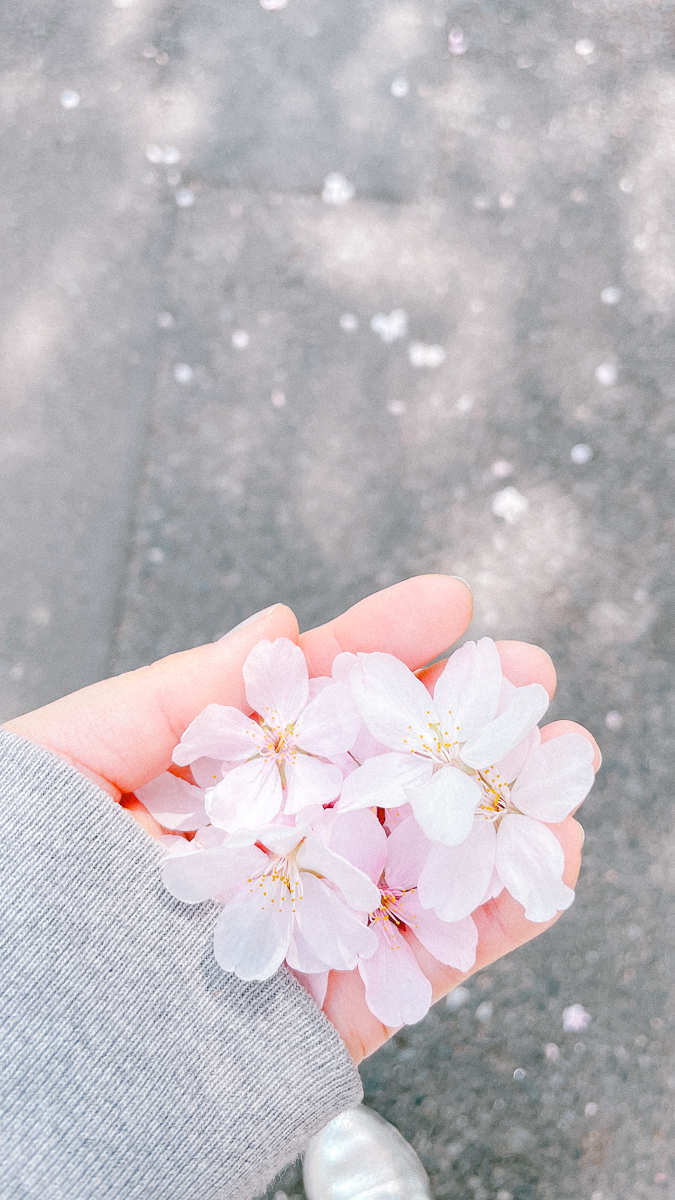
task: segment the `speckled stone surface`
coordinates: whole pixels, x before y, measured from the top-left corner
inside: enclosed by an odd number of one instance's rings
[[[450,571],[471,581],[476,602],[472,633],[540,641],[557,660],[561,685],[550,714],[588,723],[604,750],[604,769],[584,811],[586,857],[575,905],[556,929],[471,982],[459,1008],[442,1005],[363,1065],[366,1099],[417,1146],[439,1200],[641,1200],[673,1195],[674,851],[672,766],[675,754],[673,551],[675,463],[675,93],[673,4],[633,0],[443,3],[438,0],[293,0],[272,10],[254,0],[64,4],[57,12],[36,0],[7,18],[0,89],[5,169],[2,186],[4,403],[0,417],[2,532],[0,699],[5,717],[101,676],[211,637],[276,599],[293,604],[304,627],[326,619],[366,593],[419,571]],[[593,1017],[584,1033],[564,1033],[561,1013],[577,1002]],[[274,1188],[299,1196],[300,1173],[294,1168]],[[77,91],[80,104],[63,108],[63,91]]]

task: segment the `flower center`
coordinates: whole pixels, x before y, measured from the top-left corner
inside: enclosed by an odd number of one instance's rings
[[[383,878],[380,885],[380,907],[369,914],[368,925],[380,926],[390,948],[397,949],[401,947],[401,931],[409,926],[409,919],[400,912],[400,905],[402,898],[416,889],[402,889],[389,887]]]
[[[292,738],[295,726],[291,723],[284,728],[272,726],[260,721],[261,727],[265,734],[265,744],[261,750],[262,757],[271,757],[282,758],[294,749]]]
[[[477,779],[481,786],[483,793],[483,799],[477,809],[477,815],[482,815],[489,821],[498,825],[502,817],[508,813],[518,811],[512,803],[510,796],[510,786],[498,775],[494,774],[494,768],[490,767],[483,771],[477,772]]]
[[[251,880],[251,893],[255,884],[260,889],[262,909],[265,912],[268,908],[274,912],[283,913],[284,904],[290,903],[292,912],[296,911],[295,904],[303,898],[303,890],[301,874],[296,861],[298,846],[290,854],[275,856],[268,864],[262,875],[256,880]]]

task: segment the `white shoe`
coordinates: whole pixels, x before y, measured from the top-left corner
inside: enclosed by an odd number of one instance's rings
[[[428,1177],[417,1155],[397,1129],[372,1110],[361,1105],[339,1115],[311,1139],[305,1152],[303,1170],[304,1186],[308,1200],[431,1200]]]

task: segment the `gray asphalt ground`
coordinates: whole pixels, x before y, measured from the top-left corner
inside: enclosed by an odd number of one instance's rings
[[[551,713],[589,725],[604,750],[604,770],[585,808],[586,857],[575,904],[556,929],[472,981],[455,1009],[440,1004],[422,1024],[404,1031],[362,1068],[367,1099],[418,1148],[439,1200],[639,1200],[674,1195],[674,713],[673,564],[675,445],[675,88],[673,0],[291,0],[277,10],[253,0],[28,1],[3,10],[1,46],[1,429],[0,717],[7,718],[109,673],[215,636],[263,605],[286,600],[307,628],[375,589],[417,572],[448,571],[469,579],[477,599],[472,634],[539,641],[556,659],[561,685]],[[583,1033],[563,1032],[562,1011],[576,1002],[593,1018]],[[300,1172],[292,1168],[276,1188],[299,1196]],[[345,183],[324,191],[324,179],[337,171]]]

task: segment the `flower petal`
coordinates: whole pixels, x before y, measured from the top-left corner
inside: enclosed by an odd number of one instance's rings
[[[431,780],[420,787],[408,788],[406,792],[407,798],[412,807],[415,818],[428,838],[446,845],[455,845],[464,841],[470,834],[476,809],[482,798],[481,788],[476,781],[455,767],[447,766],[438,770]]]
[[[407,925],[423,945],[439,962],[462,971],[468,971],[475,964],[478,932],[475,924],[470,915],[451,923],[441,920],[434,911],[422,908],[416,896],[405,896],[400,906],[401,913]]]
[[[341,772],[336,766],[326,763],[308,755],[293,753],[285,758],[286,783],[287,787],[285,809],[286,813],[293,814],[307,806],[316,804],[327,805],[339,795],[343,779]]]
[[[407,803],[407,789],[431,780],[434,767],[430,761],[412,754],[386,753],[367,760],[344,780],[337,808],[341,811],[372,807],[398,807]]]
[[[481,906],[500,895],[504,889],[504,885],[495,869],[493,869],[492,875],[486,891],[480,902]]]
[[[391,839],[387,838],[384,828],[374,813],[367,808],[359,811],[349,812],[332,812],[327,843],[331,851],[345,859],[367,875],[376,885],[383,871]]]
[[[424,908],[433,908],[441,919],[450,922],[456,922],[473,912],[481,903],[490,883],[495,859],[496,836],[494,826],[482,817],[477,817],[468,839],[460,845],[449,847],[437,844],[432,849],[419,879],[418,892],[420,902]]]
[[[521,812],[545,822],[554,823],[561,821],[583,801],[593,785],[595,776],[593,768],[594,750],[588,740],[580,734],[570,732],[540,744],[529,755],[515,783],[511,793],[513,802]]]
[[[350,677],[351,687],[360,713],[371,734],[379,741],[395,750],[405,753],[436,743],[436,736],[429,725],[439,721],[432,700],[426,688],[406,666],[392,655],[381,653],[360,654]]]
[[[268,725],[284,729],[295,722],[307,703],[309,692],[309,679],[306,661],[301,648],[287,638],[278,638],[273,642],[262,640],[256,644],[250,652],[243,668],[246,696],[250,705]]]
[[[541,732],[538,726],[534,726],[499,762],[487,768],[483,768],[483,773],[491,783],[497,782],[499,786],[504,783],[511,785],[517,777],[529,755],[541,741]]]
[[[203,757],[199,759],[192,761],[190,765],[193,777],[197,785],[202,788],[209,788],[213,787],[220,781],[223,776],[222,766],[224,760]],[[227,768],[236,764],[228,762]]]
[[[137,789],[135,795],[157,821],[165,828],[184,831],[195,831],[208,822],[204,805],[204,790],[166,772]]]
[[[303,893],[296,903],[296,922],[301,934],[313,952],[331,969],[350,970],[356,966],[359,956],[369,957],[376,949],[376,939],[373,931],[353,914],[335,892],[312,874],[303,870],[301,878]]]
[[[486,637],[477,642],[470,641],[454,652],[436,683],[434,691],[434,702],[452,741],[465,742],[475,737],[496,715],[502,682],[501,662],[494,641]]]
[[[351,749],[359,732],[361,720],[350,689],[344,683],[338,682],[326,687],[308,704],[295,723],[294,739],[301,748],[308,753],[330,758]]]
[[[264,740],[262,731],[257,722],[227,704],[209,704],[186,729],[173,753],[173,761],[183,768],[198,758],[215,758],[220,762],[243,762],[257,752]]]
[[[328,969],[326,963],[316,954],[302,934],[296,920],[286,956],[286,962],[292,969],[300,971],[304,974],[312,974],[318,972],[324,972]]]
[[[390,887],[407,889],[416,887],[420,875],[434,843],[427,838],[411,814],[406,819],[397,824],[386,841],[386,881]]]
[[[564,855],[561,845],[547,826],[527,816],[510,814],[503,818],[498,831],[495,864],[500,877],[509,893],[525,908],[525,918],[536,923],[551,920],[558,911],[568,908],[574,900],[574,891],[563,883]]]
[[[185,854],[171,855],[165,859],[162,865],[162,879],[165,886],[172,895],[186,903],[199,903],[245,884],[259,871],[264,868],[268,856],[254,846],[231,849],[225,846],[201,849]]]
[[[332,663],[331,674],[334,680],[343,682],[349,685],[352,670],[358,661],[357,654],[349,652],[342,652],[336,656]]]
[[[293,927],[294,917],[290,903],[271,906],[268,896],[262,900],[257,887],[251,891],[247,889],[238,893],[225,907],[217,920],[214,931],[214,952],[216,960],[224,970],[234,972],[243,980],[263,980],[269,978],[282,963],[287,951]]]
[[[550,702],[546,689],[541,684],[530,684],[517,689],[506,709],[464,746],[460,752],[461,759],[470,767],[479,768],[496,763],[510,751],[543,716]]]
[[[210,704],[194,719],[182,735],[180,742],[173,751],[173,761],[178,765],[184,766],[202,757],[214,758],[221,762],[243,762],[257,752],[264,741],[260,726],[235,707]]]
[[[364,913],[371,912],[379,906],[380,898],[379,890],[365,872],[360,870],[328,847],[317,834],[308,833],[298,850],[296,860],[299,868],[305,872],[312,872],[325,877],[337,886],[351,908]],[[303,887],[305,881],[303,873]]]
[[[359,972],[365,985],[366,1002],[370,1010],[384,1025],[393,1028],[406,1024],[414,1024],[421,1020],[429,1010],[432,999],[432,986],[422,971],[410,947],[399,929],[387,920],[384,924],[387,928],[377,925],[377,949],[370,959],[358,961]]]
[[[253,829],[272,821],[279,811],[283,796],[280,775],[275,761],[257,758],[232,769],[210,793],[207,802],[207,811],[213,824],[228,831],[244,828]]]

